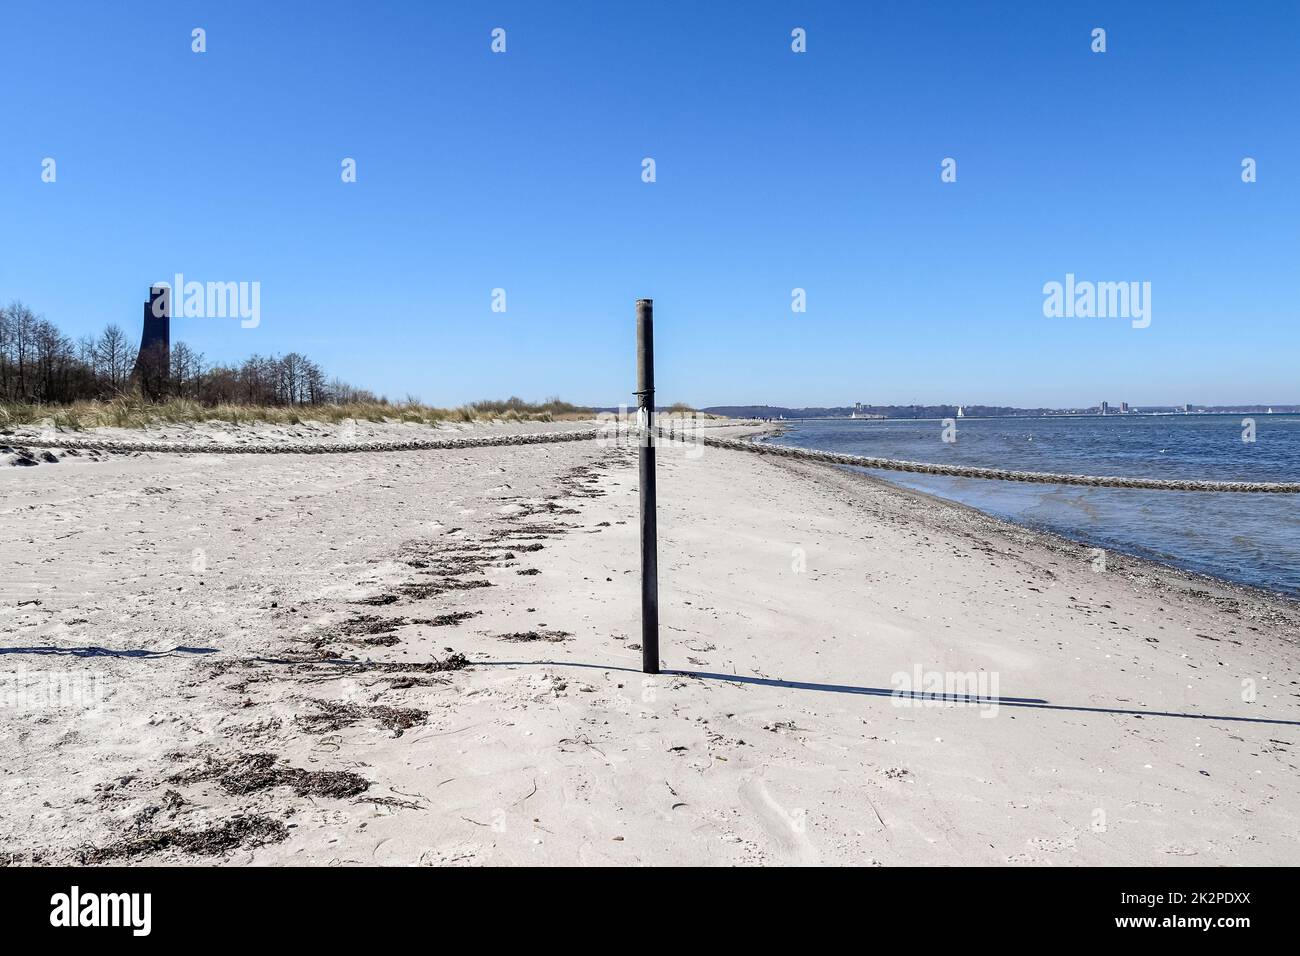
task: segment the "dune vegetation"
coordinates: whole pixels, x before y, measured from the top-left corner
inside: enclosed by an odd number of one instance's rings
[[[48,425],[58,429],[75,431],[100,427],[141,428],[159,424],[196,423],[200,422],[297,424],[305,422],[337,423],[347,420],[378,422],[409,422],[431,425],[452,422],[499,421],[552,421],[590,417],[591,411],[556,398],[531,403],[515,397],[504,400],[486,400],[454,408],[436,408],[411,399],[395,403],[385,399],[293,405],[248,404],[224,402],[210,404],[180,397],[151,402],[136,395],[123,395],[107,400],[87,400],[64,404],[17,402],[0,403],[0,426]]]

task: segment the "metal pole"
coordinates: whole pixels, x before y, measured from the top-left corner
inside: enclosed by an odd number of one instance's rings
[[[653,304],[651,299],[638,299],[636,303],[637,343],[637,391],[638,401],[640,521],[642,588],[642,668],[644,673],[657,674],[660,668],[658,628],[657,550],[655,447],[653,434],[654,422]]]

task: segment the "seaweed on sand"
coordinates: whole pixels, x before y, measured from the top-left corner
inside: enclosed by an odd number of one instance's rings
[[[509,642],[533,642],[537,641],[560,642],[570,639],[573,635],[568,632],[560,630],[531,630],[523,632],[515,632],[497,635],[498,639]]]
[[[343,797],[356,796],[369,788],[370,782],[352,771],[311,771],[279,763],[276,755],[269,753],[257,753],[244,756],[220,776],[219,783],[229,794],[242,795],[280,786],[290,787],[298,796]]]
[[[371,784],[358,774],[347,771],[311,771],[282,764],[274,753],[260,752],[242,755],[232,760],[224,760],[208,755],[201,765],[178,773],[169,778],[169,782],[186,783],[215,779],[229,793],[239,795],[247,794],[279,786],[289,786],[300,796],[345,797],[354,796],[365,791]]]
[[[82,865],[92,865],[117,860],[133,858],[170,849],[189,854],[207,856],[219,855],[240,847],[255,847],[282,841],[289,835],[285,823],[265,815],[254,814],[235,817],[219,824],[194,830],[179,828],[153,831],[120,839],[104,847],[87,846],[79,851],[78,856]]]
[[[319,712],[297,717],[297,722],[310,733],[323,733],[332,732],[366,719],[376,720],[382,726],[394,732],[394,737],[400,737],[406,729],[427,723],[428,712],[420,709],[395,707],[384,705],[365,706],[352,703],[341,703],[311,698],[310,702],[319,708]]]

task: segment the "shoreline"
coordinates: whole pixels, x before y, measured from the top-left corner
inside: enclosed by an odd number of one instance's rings
[[[1240,594],[1242,598],[1260,603],[1277,604],[1296,615],[1300,624],[1300,596],[1186,568],[1170,561],[1163,561],[1112,546],[1104,549],[1108,555],[1122,557],[1127,570],[1135,570],[1147,577],[1156,578],[1172,575],[1188,578],[1195,582]],[[1045,544],[1056,548],[1066,554],[1076,551],[1093,551],[1100,547],[1084,539],[1076,538],[1030,522],[1020,522],[984,511],[976,506],[919,489],[911,488],[848,466],[841,466],[845,472],[856,474],[866,480],[883,484],[903,495],[914,496],[925,501],[971,512],[985,520],[1036,536]],[[1087,560],[1080,555],[1071,554],[1081,560]]]
[[[1001,520],[967,506],[847,470],[708,448],[696,458],[665,447],[659,454],[662,673],[640,674],[635,448],[584,442],[384,455],[240,456],[142,454],[0,472],[0,528],[21,546],[2,557],[1,669],[102,682],[96,709],[0,708],[0,795],[12,809],[0,827],[0,862],[167,864],[985,864],[1292,863],[1300,859],[1300,809],[1292,798],[1300,652],[1295,603],[1126,556],[1092,572],[1084,544]],[[911,674],[975,680],[976,695],[939,700],[903,692]]]
[[[1238,595],[1242,600],[1264,605],[1278,605],[1280,611],[1295,615],[1295,623],[1300,627],[1300,597],[1199,571],[1114,547],[1107,547],[1106,553],[1123,559],[1122,569],[1127,573],[1166,584],[1166,577],[1187,578],[1189,583],[1196,583]],[[843,470],[867,481],[881,484],[903,496],[910,496],[930,503],[968,512],[992,524],[1035,537],[1039,543],[1077,560],[1086,561],[1087,557],[1076,552],[1092,552],[1098,546],[1042,526],[1002,517],[957,500],[895,483],[887,479],[843,466]]]
[[[1108,555],[1119,555],[1130,561],[1145,563],[1164,570],[1178,572],[1201,580],[1207,584],[1236,589],[1256,600],[1272,599],[1282,601],[1300,611],[1300,594],[1256,584],[1198,570],[1177,563],[1174,559],[1166,560],[1138,553],[1124,545],[1094,543],[1082,537],[1075,537],[1040,524],[994,514],[974,505],[936,493],[910,487],[883,475],[873,474],[870,469],[841,465],[836,467],[847,473],[859,474],[865,478],[883,483],[902,492],[972,510],[990,519],[998,521],[1082,548],[1105,550]],[[783,428],[760,434],[759,441],[781,436],[789,429]],[[795,448],[804,448],[799,445],[790,445]],[[1184,492],[1167,492],[1171,494],[1179,494]]]

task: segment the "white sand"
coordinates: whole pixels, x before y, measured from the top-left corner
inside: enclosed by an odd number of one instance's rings
[[[1110,554],[1105,573],[1093,571],[1092,552],[853,474],[718,450],[660,450],[661,657],[673,673],[641,675],[635,451],[580,443],[442,452],[313,456],[115,456],[0,469],[0,672],[17,673],[0,692],[67,681],[85,694],[70,707],[16,699],[0,710],[0,859],[74,863],[86,847],[115,848],[123,862],[205,864],[756,864],[1300,864],[1300,808],[1294,751],[1299,732],[1297,606]],[[1052,708],[892,699],[895,673],[984,674],[969,690],[1049,703]],[[428,719],[396,735],[371,715],[333,730],[310,722],[318,702],[425,710]],[[330,630],[364,615],[411,620],[388,646]],[[314,795],[351,779],[264,773],[277,759],[281,768],[359,774],[370,787],[358,796]],[[484,579],[494,586],[414,596],[403,585]],[[449,673],[411,672],[410,665],[447,658],[451,647],[475,663]],[[568,631],[563,641],[504,642],[497,634]],[[207,841],[223,850],[209,855],[183,836],[225,826]],[[482,612],[457,624],[418,623],[455,611]],[[359,437],[389,437],[390,429],[367,425]],[[352,603],[385,595],[399,598],[387,606]],[[337,653],[363,666],[320,663]]]

